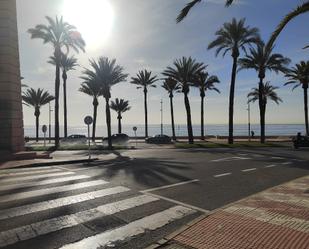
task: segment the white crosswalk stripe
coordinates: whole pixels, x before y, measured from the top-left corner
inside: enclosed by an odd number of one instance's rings
[[[53,169],[56,167],[48,166],[42,166],[44,167],[39,167],[23,168],[19,168],[5,169],[1,169],[0,171],[0,175],[2,174],[15,173],[24,172],[28,172],[40,170],[45,170],[47,171],[51,169]]]
[[[0,203],[5,202],[33,197],[55,193],[59,193],[69,191],[81,189],[89,187],[97,186],[98,185],[107,184],[108,182],[101,180],[95,180],[93,181],[85,182],[56,187],[49,188],[37,190],[22,192],[15,194],[5,195],[0,197]]]
[[[187,215],[194,213],[195,211],[191,209],[181,206],[176,206],[163,211],[140,219],[118,228],[84,239],[78,242],[66,245],[60,248],[63,249],[83,249],[98,248],[103,246],[107,246],[111,247],[115,246],[114,242],[121,241],[126,239],[143,233],[147,230],[150,231],[155,230],[168,224]]]
[[[36,170],[30,171],[18,172],[2,173],[0,171],[0,177],[15,176],[24,175],[37,174],[44,173],[42,174],[47,173],[55,172],[59,172],[63,171],[60,169],[55,168],[51,169],[47,170],[49,171],[45,170]]]

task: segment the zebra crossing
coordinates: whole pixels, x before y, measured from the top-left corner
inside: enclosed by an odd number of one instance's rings
[[[92,248],[144,248],[170,233],[199,215],[200,211],[182,205],[169,202],[151,194],[134,191],[124,186],[115,185],[102,179],[81,174],[56,167],[40,167],[0,170],[0,248],[55,248],[72,249],[81,248],[85,249]]]

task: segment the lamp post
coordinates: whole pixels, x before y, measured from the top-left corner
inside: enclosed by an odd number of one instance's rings
[[[247,107],[248,115],[248,141],[251,141],[251,123],[250,118],[251,120],[250,113],[250,105],[249,98],[247,102],[248,108]]]
[[[162,98],[160,103],[161,105],[160,113],[161,111],[161,135],[163,135],[163,103]]]
[[[49,143],[51,143],[51,112],[53,112],[52,108],[51,110],[51,105],[49,101]]]

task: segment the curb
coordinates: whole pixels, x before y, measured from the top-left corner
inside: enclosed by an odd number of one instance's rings
[[[175,237],[184,231],[188,229],[200,221],[217,212],[235,204],[236,203],[243,201],[252,197],[253,196],[257,195],[275,188],[279,186],[284,185],[297,180],[307,177],[308,176],[304,176],[297,178],[272,187],[266,189],[235,201],[213,210],[206,214],[203,214],[184,225],[175,231],[156,242],[145,248],[146,249],[156,249],[166,245]]]

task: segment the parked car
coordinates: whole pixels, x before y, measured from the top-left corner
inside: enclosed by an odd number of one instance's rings
[[[296,137],[295,137],[292,139],[295,150],[296,149],[300,147],[309,147],[309,137],[307,136],[298,136]]]
[[[113,145],[114,144],[118,144],[123,145],[127,143],[128,143],[129,139],[129,136],[126,134],[123,133],[119,134],[113,134],[111,137]],[[108,143],[108,137],[104,137],[102,141],[104,145]]]
[[[61,143],[69,143],[82,144],[86,144],[87,142],[87,137],[84,135],[77,134],[74,134],[70,135],[66,138],[61,139]]]
[[[156,135],[152,137],[150,137],[145,139],[146,143],[161,144],[168,144],[172,142],[170,137],[166,135]]]

